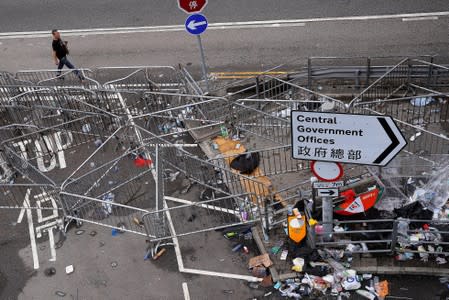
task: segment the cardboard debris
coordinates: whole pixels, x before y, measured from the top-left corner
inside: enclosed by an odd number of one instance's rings
[[[272,277],[273,276],[269,275],[265,277],[264,277],[261,283],[260,284],[261,286],[266,288],[267,287],[271,287],[273,284]]]
[[[249,268],[251,269],[255,267],[263,265],[263,266],[267,268],[274,264],[273,263],[269,257],[269,254],[268,253],[254,257],[252,257],[249,261]]]

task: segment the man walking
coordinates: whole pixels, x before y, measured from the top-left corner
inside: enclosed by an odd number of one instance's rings
[[[76,69],[74,65],[68,60],[67,56],[69,53],[67,46],[67,42],[62,41],[60,35],[60,34],[57,29],[53,29],[52,32],[53,39],[52,44],[53,54],[53,58],[56,65],[58,65],[58,76],[62,75],[61,74],[61,71],[65,64],[69,69],[75,69],[75,70],[74,73],[78,76],[81,81],[84,81],[84,77],[80,71]]]

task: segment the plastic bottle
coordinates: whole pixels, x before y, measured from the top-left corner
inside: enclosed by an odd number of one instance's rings
[[[227,138],[228,138],[228,134],[229,136],[227,128],[225,126],[221,126],[220,128],[222,137]]]

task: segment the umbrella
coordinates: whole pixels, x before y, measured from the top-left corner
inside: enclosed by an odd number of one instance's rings
[[[345,197],[346,199],[345,201],[334,209],[334,213],[342,215],[351,215],[361,213],[366,211],[374,206],[381,197],[383,190],[376,187],[373,189],[364,193],[360,194],[356,197],[349,195]]]

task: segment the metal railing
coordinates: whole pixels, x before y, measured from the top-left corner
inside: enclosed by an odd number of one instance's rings
[[[191,202],[191,201],[166,196],[165,199],[169,207],[159,210],[149,212],[143,216],[143,223],[147,224],[147,228],[150,230],[149,235],[152,242],[173,238],[167,223],[172,222],[177,236],[184,236],[208,231],[221,229],[235,226],[252,225],[260,221],[260,212],[249,200],[252,196],[246,192],[245,194],[220,197],[207,200]],[[170,214],[170,220],[166,215]]]
[[[329,79],[325,65],[308,68],[307,79],[312,81],[308,89],[300,85],[304,78],[301,74],[263,75],[241,81],[236,84],[249,84],[224,97],[207,97],[186,69],[179,71],[170,67],[144,67],[104,68],[83,71],[88,81],[82,89],[74,71],[65,71],[63,83],[56,71],[18,72],[12,80],[10,75],[3,75],[7,80],[1,88],[2,140],[2,166],[25,176],[32,183],[51,186],[58,189],[62,208],[69,218],[136,233],[156,241],[173,237],[167,227],[168,215],[173,220],[178,236],[230,226],[261,223],[266,231],[277,225],[284,216],[285,210],[276,208],[282,201],[290,205],[313,196],[310,188],[308,164],[291,158],[290,117],[292,110],[351,112],[370,114],[390,114],[397,120],[409,140],[420,131],[406,151],[416,154],[423,150],[430,153],[442,153],[449,148],[448,139],[439,128],[448,122],[447,95],[428,90],[433,86],[444,86],[446,67],[430,63],[405,59],[393,67],[369,66],[365,82],[357,73],[355,85],[368,86],[350,106],[314,88],[320,79]],[[258,152],[261,158],[258,173],[246,175],[230,168],[229,163],[235,156],[231,155],[208,160],[196,151],[182,148],[189,133],[198,141],[204,132],[216,134],[222,124],[231,131],[231,137],[243,133],[242,143],[249,143],[252,152]],[[349,221],[338,220],[334,225],[347,225],[348,231],[334,234],[334,244],[314,238],[315,244],[333,246],[343,240],[346,245],[350,241],[383,246],[372,249],[384,253],[393,240],[386,236],[394,232],[394,222],[380,232],[386,235],[376,239],[359,238],[364,234],[374,234],[373,229],[355,229],[365,220]],[[177,175],[197,183],[209,198],[196,201],[167,198],[162,182],[169,183]],[[54,164],[60,150],[74,151],[87,144],[94,146],[66,179],[42,170]],[[377,101],[377,97],[390,98],[408,88],[417,91],[427,98],[441,98],[427,106],[411,105],[420,95]],[[375,176],[362,167],[347,166],[348,183],[351,177]],[[133,165],[137,157],[158,160],[157,166],[150,163],[142,168]],[[206,225],[192,222],[183,228],[184,216],[199,215]],[[18,206],[19,198],[7,198],[4,207]],[[420,86],[426,78],[423,73],[430,74],[429,85]],[[384,188],[401,191],[396,185],[387,183]],[[182,205],[159,206],[161,199],[171,204],[178,203]],[[294,177],[295,183],[283,182]],[[347,73],[351,69],[341,66]]]

